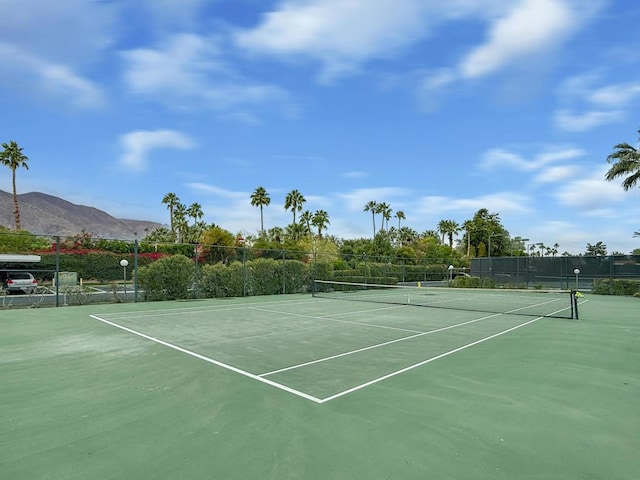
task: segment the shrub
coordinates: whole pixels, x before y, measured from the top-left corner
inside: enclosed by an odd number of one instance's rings
[[[163,258],[149,265],[139,269],[138,280],[140,286],[144,291],[144,297],[148,300],[170,300],[191,298],[192,294],[191,288],[194,281],[194,264],[192,260],[182,255],[176,255]]]
[[[485,279],[477,277],[458,276],[453,281],[449,282],[452,287],[461,288],[495,288],[495,280],[488,278]]]
[[[601,279],[595,281],[593,286],[592,293],[603,295],[634,295],[640,293],[640,281],[636,280],[618,279],[610,280],[612,279]]]

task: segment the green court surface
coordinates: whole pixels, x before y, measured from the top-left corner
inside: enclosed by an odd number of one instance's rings
[[[389,305],[291,295],[185,302],[123,304],[0,311],[0,478],[9,480],[72,479],[472,479],[640,479],[640,305],[639,299],[585,295],[580,301],[580,320]]]

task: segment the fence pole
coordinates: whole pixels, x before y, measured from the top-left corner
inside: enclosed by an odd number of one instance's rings
[[[286,294],[286,277],[285,279],[286,273],[286,264],[285,260],[286,260],[285,250],[283,248],[282,253],[282,294]]]
[[[138,299],[138,244],[138,240],[139,239],[135,238],[134,243],[134,276],[133,280],[134,284],[134,303],[137,303]]]
[[[55,276],[54,274],[55,281],[55,285],[56,307],[59,307],[59,272],[60,264],[59,251],[60,237],[56,236],[55,263]]]

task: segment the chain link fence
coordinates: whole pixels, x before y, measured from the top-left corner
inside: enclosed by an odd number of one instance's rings
[[[490,280],[497,286],[516,288],[539,288],[574,289],[603,294],[630,294],[640,292],[640,255],[614,255],[610,256],[516,257],[492,257],[471,259],[471,275]]]

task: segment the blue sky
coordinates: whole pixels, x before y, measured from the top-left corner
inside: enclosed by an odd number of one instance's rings
[[[587,243],[605,242],[610,250],[629,252],[640,245],[632,233],[640,228],[640,189],[625,193],[618,182],[605,182],[606,158],[622,140],[637,146],[640,121],[640,3],[633,0],[189,0],[88,1],[4,0],[0,5],[3,27],[0,31],[0,139],[18,141],[29,158],[29,170],[18,170],[18,193],[39,191],[105,210],[116,217],[168,222],[168,213],[160,199],[174,191],[184,204],[201,203],[207,220],[234,232],[258,233],[260,211],[249,203],[253,189],[263,185],[272,198],[265,212],[265,228],[288,225],[292,215],[283,208],[285,194],[296,188],[306,197],[305,210],[326,210],[331,218],[328,233],[345,238],[371,236],[371,215],[362,209],[371,199],[405,212],[403,224],[421,232],[434,228],[441,219],[468,220],[481,207],[498,214],[509,233],[549,245],[558,243],[560,252],[583,253]],[[11,191],[10,169],[0,172],[0,189]]]

